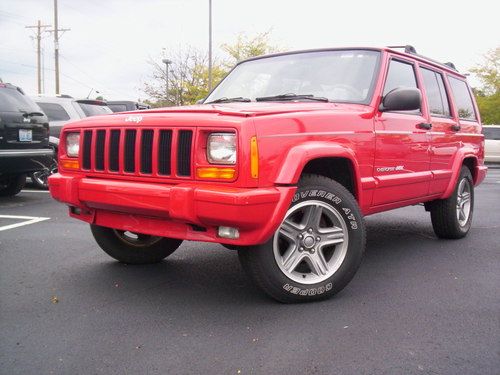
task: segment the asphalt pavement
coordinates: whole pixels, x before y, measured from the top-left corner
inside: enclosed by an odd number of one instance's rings
[[[433,235],[429,215],[419,205],[367,217],[368,239],[364,261],[353,281],[335,298],[318,303],[286,305],[275,302],[256,289],[243,273],[235,253],[215,244],[185,242],[177,252],[158,265],[128,266],[114,261],[97,247],[86,224],[69,218],[65,207],[51,199],[48,193],[28,190],[13,198],[0,200],[0,374],[375,374],[500,374],[500,169],[493,169],[477,191],[473,226],[468,236],[461,240],[439,240]]]

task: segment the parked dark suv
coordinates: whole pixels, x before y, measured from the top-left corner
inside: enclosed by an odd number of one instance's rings
[[[38,106],[28,97],[24,93],[20,88],[10,84],[0,83],[0,196],[14,196],[23,188],[26,178],[26,174],[41,169],[45,164],[50,163],[54,151],[49,147],[49,126],[48,119]]]

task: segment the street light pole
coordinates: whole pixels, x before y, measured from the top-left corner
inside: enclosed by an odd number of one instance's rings
[[[209,93],[212,89],[212,0],[209,0],[209,63],[209,73],[208,71],[209,79]]]
[[[168,106],[169,94],[169,65],[172,64],[172,61],[168,59],[165,58],[161,60],[166,66],[166,100]]]

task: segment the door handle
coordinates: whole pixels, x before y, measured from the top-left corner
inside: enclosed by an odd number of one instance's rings
[[[430,123],[420,123],[416,125],[418,126],[416,127],[423,129],[430,130],[432,128],[432,124]]]
[[[451,124],[451,130],[454,131],[459,131],[461,128],[461,126],[457,124],[453,124],[452,126]]]

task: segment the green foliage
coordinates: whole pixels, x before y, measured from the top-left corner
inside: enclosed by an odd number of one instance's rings
[[[278,47],[274,46],[270,44],[270,31],[260,33],[253,37],[249,37],[243,33],[239,34],[235,43],[233,44],[222,44],[221,49],[227,53],[230,57],[230,60],[226,62],[226,65],[230,67],[243,60],[250,58],[279,51]]]
[[[194,104],[208,95],[208,55],[192,48],[169,53],[168,57],[173,63],[169,65],[168,82],[168,95],[167,91],[167,79],[166,66],[162,63],[160,58],[148,60],[152,68],[152,74],[151,79],[143,84],[142,91],[146,93],[150,99],[145,101],[154,108],[161,107]],[[224,44],[220,47],[228,54],[229,58],[222,62],[215,58],[212,64],[212,76],[213,86],[217,85],[237,62],[248,58],[278,51],[277,47],[271,45],[269,41],[269,31],[250,38],[244,34],[240,34],[234,44]]]
[[[484,55],[484,61],[470,70],[479,78],[482,84],[482,88],[474,90],[475,95],[481,115],[481,119],[484,124],[500,124],[500,46]]]

